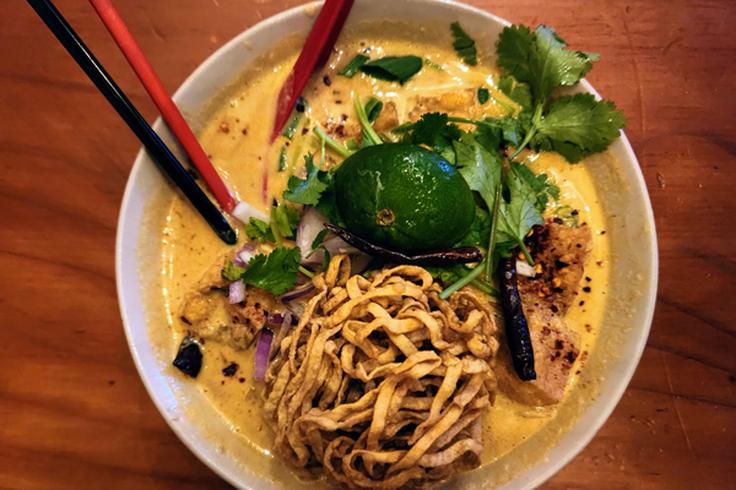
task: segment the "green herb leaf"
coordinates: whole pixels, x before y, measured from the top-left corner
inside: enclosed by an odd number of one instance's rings
[[[489,213],[484,209],[477,205],[475,218],[467,234],[459,242],[454,245],[455,247],[474,246],[484,249],[488,246],[488,239],[490,232],[491,221]]]
[[[367,62],[359,68],[362,72],[374,78],[389,81],[397,81],[402,85],[422,69],[422,58],[411,55],[407,56],[389,56]]]
[[[311,245],[311,251],[315,250],[321,246],[323,242],[325,237],[329,231],[326,227],[317,234]]]
[[[370,58],[363,54],[357,54],[337,73],[348,78],[352,78],[359,70]]]
[[[569,96],[564,96],[552,101],[547,112],[538,123],[536,136],[531,145],[538,149],[556,151],[564,156],[571,162],[576,162],[586,155],[605,150],[619,135],[619,131],[625,124],[625,119],[622,112],[618,110],[612,102],[603,100],[597,101],[592,94],[582,93]]]
[[[506,183],[509,193],[509,200],[502,200],[500,204],[497,234],[497,242],[501,244],[506,242],[507,246],[503,248],[506,252],[514,246],[519,246],[524,253],[530,263],[534,263],[524,243],[524,239],[533,226],[543,224],[543,218],[537,207],[537,194],[525,178],[519,175],[518,169],[512,165],[506,175]]]
[[[559,199],[559,189],[551,179],[545,174],[541,174],[535,175],[533,171],[526,165],[511,162],[509,171],[514,172],[518,178],[524,181],[534,192],[536,196],[535,206],[538,211],[543,214],[550,200],[555,201]]]
[[[278,170],[279,172],[283,172],[287,167],[287,150],[286,145],[282,145],[281,149],[280,150],[278,164]]]
[[[455,151],[456,165],[471,189],[477,192],[486,204],[489,210],[493,209],[496,190],[501,180],[502,170],[501,160],[498,155],[490,152],[483,146],[470,134],[466,134],[458,141],[453,141],[453,147]]]
[[[325,272],[328,269],[331,257],[329,251],[325,249],[323,254],[322,267]]]
[[[356,96],[354,100],[354,105],[357,116],[362,128],[362,135],[360,145],[361,148],[368,146],[383,144],[383,142],[380,137],[376,132],[373,127],[368,114],[368,110],[373,111],[378,107],[378,113],[382,108],[382,103],[373,97],[364,107],[359,97]],[[380,103],[380,107],[376,105]]]
[[[239,266],[233,262],[229,261],[222,270],[221,274],[224,279],[228,281],[235,281],[240,279],[245,269]]]
[[[293,110],[291,115],[289,119],[283,129],[281,134],[291,140],[293,137],[301,119],[302,113],[298,111]]]
[[[579,212],[568,205],[562,205],[555,208],[554,213],[555,217],[561,219],[566,226],[573,227],[579,227]]]
[[[299,212],[296,208],[283,204],[279,204],[278,206],[272,207],[270,227],[276,242],[281,242],[281,238],[293,238],[299,221]]]
[[[537,103],[543,103],[558,86],[573,86],[592,68],[592,62],[598,59],[597,54],[567,50],[565,42],[549,27],[541,26],[534,32],[525,26],[516,25],[504,28],[497,43],[498,64],[508,74],[514,76],[517,80],[528,84]]]
[[[422,116],[421,119],[412,125],[402,128],[403,134],[402,141],[418,145],[425,144],[441,154],[447,148],[452,148],[453,141],[459,140],[463,133],[456,125],[448,122],[448,115],[443,113],[427,113]]]
[[[490,97],[490,93],[488,89],[484,87],[481,87],[477,89],[477,98],[480,104],[482,105],[486,103],[489,99]]]
[[[372,124],[378,119],[383,108],[383,104],[380,100],[375,97],[371,97],[366,103],[364,107],[368,122]]]
[[[453,22],[450,27],[454,39],[453,46],[455,50],[467,65],[473,66],[477,65],[477,51],[475,42],[462,28],[459,22]]]
[[[269,223],[255,218],[251,218],[245,228],[245,233],[250,240],[266,243],[275,243],[275,239]]]
[[[284,199],[297,203],[305,205],[316,206],[320,199],[321,194],[326,190],[327,186],[319,177],[320,170],[313,162],[313,156],[308,153],[305,157],[306,170],[307,174],[305,179],[301,179],[295,176],[291,176],[287,183],[287,188],[283,194]]]
[[[248,266],[242,273],[242,278],[245,283],[270,292],[275,295],[281,295],[293,288],[296,282],[301,256],[298,248],[277,247],[268,255],[258,254],[249,261]]]
[[[532,97],[530,89],[528,85],[517,81],[511,76],[506,75],[499,78],[497,84],[499,89],[506,95],[524,109],[528,109],[532,107]]]

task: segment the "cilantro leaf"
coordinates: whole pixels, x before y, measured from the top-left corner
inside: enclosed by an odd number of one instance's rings
[[[245,269],[239,266],[232,261],[228,261],[224,268],[221,270],[221,275],[225,280],[230,281],[235,281],[240,279]]]
[[[316,206],[320,199],[321,194],[327,189],[327,185],[319,177],[320,171],[318,167],[314,165],[313,157],[310,153],[305,156],[306,170],[307,175],[304,180],[294,176],[290,177],[287,184],[287,188],[283,194],[284,199],[297,203],[307,205]]]
[[[406,56],[389,56],[377,59],[367,62],[359,68],[362,72],[374,78],[389,81],[396,81],[403,85],[412,77],[421,70],[423,62],[422,58],[411,55]]]
[[[467,234],[459,242],[454,245],[455,247],[470,246],[475,246],[485,249],[488,244],[488,239],[490,232],[491,221],[489,213],[479,206],[476,206],[476,212],[474,220]]]
[[[518,82],[511,76],[506,75],[501,77],[500,77],[497,83],[499,89],[506,95],[524,109],[532,108],[532,98],[530,89],[528,85]]]
[[[550,199],[555,201],[559,199],[559,189],[555,183],[549,178],[547,174],[541,174],[535,175],[533,171],[526,165],[515,163],[510,163],[509,172],[514,172],[518,178],[524,181],[535,194],[535,206],[539,213],[543,214]]]
[[[350,60],[337,74],[344,76],[348,78],[352,78],[358,71],[370,58],[363,54],[358,54]]]
[[[515,246],[519,246],[529,262],[534,263],[524,243],[524,239],[533,226],[543,224],[542,216],[537,207],[537,193],[524,177],[520,176],[518,169],[512,166],[506,174],[506,185],[508,189],[509,199],[501,201],[499,210],[497,234],[497,243],[506,245],[500,248],[507,253],[509,249]]]
[[[477,51],[475,42],[462,28],[458,21],[451,24],[451,32],[454,40],[453,45],[454,49],[467,65],[473,66],[477,66]]]
[[[250,240],[268,243],[274,243],[275,239],[269,223],[256,218],[251,218],[245,228],[245,233]]]
[[[619,136],[619,130],[625,125],[625,119],[621,111],[617,110],[613,102],[602,100],[598,102],[592,94],[582,93],[569,96],[563,96],[552,101],[548,111],[543,116],[536,126],[537,135],[532,141],[532,145],[539,149],[553,150],[559,152],[571,162],[576,162],[588,154],[603,151]]]
[[[429,146],[439,153],[444,153],[442,151],[452,147],[452,142],[460,139],[463,133],[455,124],[449,123],[447,114],[441,113],[427,113],[422,116],[420,120],[408,127],[402,128],[405,132],[401,141],[419,145],[423,144]]]
[[[558,86],[573,86],[592,68],[592,62],[599,58],[596,54],[565,49],[567,44],[549,27],[540,26],[533,32],[525,26],[516,25],[504,28],[497,43],[498,65],[508,74],[514,76],[517,80],[528,84],[537,103],[543,103]]]
[[[293,238],[299,221],[299,212],[296,208],[283,204],[277,205],[279,206],[272,207],[270,228],[275,241],[280,243],[282,238]]]
[[[458,141],[453,142],[457,167],[471,189],[477,192],[486,204],[489,210],[494,208],[496,190],[501,181],[502,167],[500,158],[486,149],[470,134],[466,134]]]
[[[245,283],[270,292],[275,295],[281,295],[294,287],[300,262],[301,254],[298,248],[277,247],[268,255],[258,254],[249,261],[248,266],[242,274],[242,278]]]
[[[482,105],[486,103],[490,98],[490,93],[488,89],[484,87],[479,87],[477,90],[477,96],[478,102]]]

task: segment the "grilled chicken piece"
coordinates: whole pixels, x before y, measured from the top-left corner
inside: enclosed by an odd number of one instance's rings
[[[576,345],[577,337],[557,314],[553,314],[547,309],[526,314],[531,336],[537,379],[532,381],[521,381],[513,369],[507,348],[500,350],[497,373],[499,388],[512,399],[530,405],[546,405],[558,403],[561,399],[570,376],[572,367],[579,353]]]
[[[384,104],[383,108],[374,124],[374,128],[378,131],[387,131],[393,129],[399,125],[398,111],[394,102],[389,101]]]
[[[418,96],[415,102],[415,106],[409,114],[409,119],[413,121],[419,119],[423,114],[433,112],[442,112],[451,113],[454,115],[471,115],[476,103],[475,89],[464,89],[446,93],[436,96]]]
[[[229,304],[226,283],[221,277],[220,273],[224,260],[217,260],[201,279],[196,290],[186,299],[181,314],[181,321],[186,324],[189,334],[196,337],[228,344],[235,348],[243,349],[250,345],[256,335],[266,323],[269,311],[280,311],[278,300],[267,292],[256,288],[247,288],[245,300],[238,304]]]
[[[571,373],[573,365],[578,356],[578,336],[568,328],[564,320],[564,315],[574,300],[584,272],[584,265],[591,248],[591,237],[589,228],[585,225],[575,228],[552,222],[536,228],[529,240],[530,249],[536,264],[542,268],[534,278],[518,276],[518,286],[532,341],[537,379],[525,382],[520,380],[513,369],[507,347],[500,350],[497,371],[500,389],[511,398],[528,405],[545,405],[558,403],[563,395]]]
[[[545,305],[554,313],[564,315],[578,294],[578,290],[584,271],[585,260],[590,252],[592,244],[590,229],[586,224],[573,228],[553,221],[536,228],[528,240],[529,248],[538,270],[535,278],[519,277],[519,290],[526,307]]]

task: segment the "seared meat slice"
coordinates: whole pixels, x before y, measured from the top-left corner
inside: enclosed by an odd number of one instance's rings
[[[529,405],[545,405],[558,403],[561,399],[568,381],[573,364],[579,353],[576,346],[577,336],[569,330],[562,319],[548,310],[534,310],[526,314],[532,341],[537,379],[532,381],[521,381],[514,370],[506,347],[500,350],[498,359],[496,372],[500,390],[513,399]]]
[[[424,113],[439,112],[444,112],[459,115],[470,116],[476,104],[476,97],[474,89],[463,89],[445,93],[437,96],[417,96],[415,103],[415,107],[409,112],[409,120],[418,120]]]
[[[547,306],[555,313],[564,314],[577,296],[580,282],[583,276],[585,260],[590,252],[592,243],[590,229],[586,224],[574,228],[551,221],[542,226],[535,227],[533,234],[527,240],[530,251],[537,267],[537,275],[533,278],[520,276],[518,281],[520,293],[526,305],[539,303]]]
[[[591,248],[591,236],[589,228],[585,225],[575,228],[549,221],[546,225],[536,227],[528,242],[537,267],[537,275],[533,278],[518,276],[518,285],[524,311],[531,335],[537,380],[524,382],[520,380],[513,369],[507,347],[500,351],[496,369],[500,389],[511,398],[529,405],[544,405],[558,403],[563,395],[574,363],[579,353],[577,346],[579,342],[578,336],[568,328],[564,320],[564,315],[574,300],[584,272],[584,265]]]
[[[391,101],[387,101],[384,105],[382,110],[374,124],[374,128],[378,131],[387,131],[397,127],[399,123],[398,112],[395,103]]]
[[[283,309],[278,300],[267,292],[256,288],[247,288],[245,300],[238,304],[229,304],[226,283],[220,276],[220,271],[224,261],[218,260],[198,283],[198,288],[185,300],[180,317],[190,334],[196,337],[228,344],[235,348],[242,349],[250,345],[255,336],[266,323],[269,311],[279,311]]]

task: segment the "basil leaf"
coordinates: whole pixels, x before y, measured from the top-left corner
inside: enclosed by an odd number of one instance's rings
[[[406,56],[389,56],[367,62],[359,68],[362,72],[374,78],[389,81],[396,81],[403,85],[412,77],[421,70],[423,62],[422,58],[411,55]]]
[[[352,78],[358,71],[370,58],[363,54],[356,54],[338,73],[339,75],[344,76],[348,78]]]

